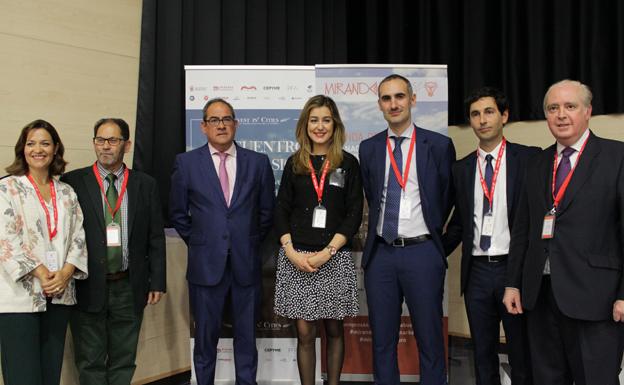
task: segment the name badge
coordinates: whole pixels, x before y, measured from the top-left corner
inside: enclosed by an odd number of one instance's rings
[[[116,247],[121,246],[121,227],[117,224],[113,222],[109,224],[106,228],[107,246],[110,247]]]
[[[555,215],[550,212],[545,215],[543,224],[542,233],[542,239],[550,239],[554,237],[555,217]]]
[[[327,212],[326,208],[321,205],[320,205],[316,207],[315,208],[313,212],[312,227],[315,228],[325,228],[326,226],[326,222]]]
[[[337,169],[333,171],[330,175],[330,182],[329,180],[330,185],[342,188],[344,188],[345,184],[345,175],[346,171],[345,170],[341,168],[337,168]]]
[[[401,200],[400,205],[399,219],[410,219],[411,217],[411,207],[412,207],[410,199],[404,196],[403,196]]]
[[[45,254],[45,265],[48,269],[48,270],[52,272],[60,270],[59,269],[58,253],[54,250],[50,250],[52,251],[47,251]]]
[[[493,234],[494,226],[494,218],[492,212],[487,212],[489,213],[484,214],[482,223],[481,234],[483,236],[490,236],[490,238]]]

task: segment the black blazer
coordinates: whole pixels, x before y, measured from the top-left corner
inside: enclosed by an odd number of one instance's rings
[[[585,149],[579,160],[564,197],[557,211],[553,238],[549,240],[541,239],[544,216],[551,209],[553,200],[551,189],[554,156],[557,145],[552,145],[530,161],[527,167],[527,181],[520,201],[512,235],[507,275],[507,286],[521,288],[523,308],[530,310],[534,307],[539,293],[546,257],[550,260],[552,290],[558,306],[565,316],[577,319],[594,321],[611,319],[613,303],[617,299],[624,299],[624,284],[622,271],[624,263],[624,143],[597,137],[591,132]]]
[[[446,255],[452,253],[459,243],[462,242],[461,275],[461,281],[460,288],[462,295],[465,290],[469,275],[472,262],[472,253],[474,241],[474,225],[473,221],[474,209],[474,195],[476,168],[476,152],[474,151],[454,164],[452,169],[453,183],[455,187],[455,204],[454,211],[443,238],[443,243]],[[505,154],[506,164],[506,191],[508,224],[511,232],[523,182],[527,160],[539,153],[541,149],[537,147],[529,147],[507,141]]]
[[[147,302],[148,291],[166,291],[166,278],[165,241],[160,203],[156,181],[151,177],[141,172],[130,170],[127,187],[128,201],[129,277],[133,292],[136,312],[142,311]],[[85,280],[78,281],[76,286],[78,306],[83,311],[96,312],[102,309],[106,300],[106,239],[102,195],[91,166],[66,173],[61,179],[71,185],[76,193],[84,215],[84,227],[87,243],[89,277]]]

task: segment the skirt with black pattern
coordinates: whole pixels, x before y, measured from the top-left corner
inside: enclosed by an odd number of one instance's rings
[[[275,305],[274,310],[276,314],[291,319],[302,319],[310,321],[322,319],[340,319],[357,315],[359,310],[356,272],[350,251],[339,251],[314,273],[303,272],[297,269],[286,256],[283,248],[279,249],[275,290]]]

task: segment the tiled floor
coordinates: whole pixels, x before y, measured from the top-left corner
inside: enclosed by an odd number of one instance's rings
[[[450,385],[471,385],[475,383],[472,350],[472,345],[469,339],[450,337],[450,346],[449,371]],[[148,385],[188,385],[190,378],[190,372],[186,372],[178,375],[174,377],[154,382]],[[365,385],[370,383],[343,382],[346,385]],[[508,372],[509,368],[506,363],[502,363],[502,370]],[[502,379],[502,385],[506,384],[505,377],[503,374]],[[506,359],[503,355],[501,362]]]

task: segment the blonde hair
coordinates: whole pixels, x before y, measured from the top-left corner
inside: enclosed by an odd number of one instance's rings
[[[293,154],[293,170],[295,174],[310,174],[309,164],[312,151],[312,142],[308,135],[307,129],[309,117],[312,109],[323,107],[327,107],[331,112],[333,123],[333,133],[326,159],[330,162],[330,170],[334,170],[341,165],[343,158],[342,148],[346,140],[345,128],[343,124],[337,107],[334,101],[329,97],[322,95],[317,95],[312,97],[307,101],[302,110],[296,128],[296,139],[299,145],[299,149]]]

